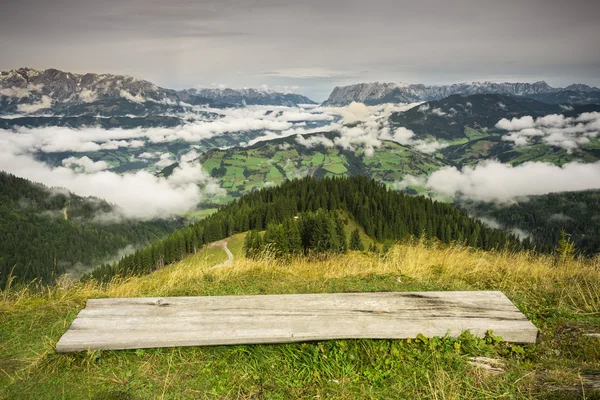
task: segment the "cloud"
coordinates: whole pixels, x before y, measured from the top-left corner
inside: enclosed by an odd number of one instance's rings
[[[86,156],[80,158],[74,157],[70,157],[62,160],[62,164],[66,167],[70,168],[76,172],[81,172],[92,173],[108,169],[110,168],[110,165],[104,161],[95,162]]]
[[[301,135],[296,135],[296,142],[308,148],[317,147],[315,146],[334,147],[334,142],[322,135],[312,136],[306,138]]]
[[[121,97],[127,100],[138,103],[142,103],[146,101],[146,99],[139,93],[135,96],[133,95],[129,92],[125,90],[121,90],[120,93],[120,97]]]
[[[403,127],[400,127],[395,130],[393,137],[392,136],[393,140],[403,145],[409,145],[413,143],[413,139],[412,139],[415,135],[415,133],[411,130],[407,128]]]
[[[558,114],[552,114],[534,119],[530,116],[519,118],[514,118],[510,121],[505,119],[500,120],[496,125],[497,128],[511,131],[509,134],[502,136],[502,140],[514,142],[515,146],[526,146],[538,141],[552,146],[566,149],[569,154],[579,149],[581,145],[590,143],[590,138],[597,137],[600,130],[600,113],[595,112],[581,114],[578,118],[573,118]]]
[[[14,133],[0,132],[0,169],[16,175],[51,187],[64,188],[80,196],[92,196],[104,199],[118,206],[120,215],[137,219],[146,219],[170,216],[192,210],[208,195],[222,194],[223,192],[216,181],[203,171],[199,163],[184,162],[193,155],[188,153],[182,157],[180,164],[168,178],[157,177],[153,173],[142,171],[120,174],[107,170],[110,166],[104,161],[93,161],[88,156],[65,158],[61,166],[50,166],[36,159],[32,153],[22,147],[23,143],[12,141]],[[172,163],[170,155],[162,156],[145,152],[142,158],[157,158],[164,161],[168,159]]]
[[[403,127],[398,127],[390,139],[400,144],[407,146],[412,146],[416,150],[423,153],[432,153],[448,146],[448,144],[440,142],[436,140],[413,139],[415,135],[413,131],[407,128]]]
[[[315,67],[311,68],[287,68],[269,72],[264,73],[264,75],[302,79],[329,78],[337,78],[350,76],[349,73],[338,70],[333,70],[322,68],[318,68]]]
[[[160,153],[143,152],[136,157],[143,159],[151,159],[160,158]]]
[[[513,118],[510,120],[503,118],[496,124],[496,128],[511,131],[519,130],[528,128],[532,128],[535,126],[533,117],[529,116],[525,116],[520,118]]]
[[[32,92],[38,92],[42,90],[44,86],[43,84],[37,84],[37,85],[29,83],[25,88],[16,87],[4,88],[0,89],[0,94],[9,97],[13,97],[21,99],[30,96]]]
[[[164,153],[159,156],[159,160],[154,164],[158,167],[166,167],[171,165],[175,163],[175,161],[170,153]]]
[[[399,183],[399,187],[417,184],[425,186],[443,195],[453,197],[463,196],[472,200],[505,203],[510,203],[520,196],[539,195],[554,192],[583,190],[600,188],[600,162],[589,164],[584,164],[573,162],[560,167],[549,163],[529,162],[518,166],[514,166],[496,161],[484,161],[473,167],[466,166],[461,170],[454,167],[447,167],[434,172],[428,179],[422,178],[409,177]]]
[[[444,116],[449,115],[445,112],[444,112],[439,108],[435,108],[431,110],[431,113],[438,116]]]
[[[367,117],[372,114],[372,113],[368,106],[367,106],[362,103],[353,102],[345,107],[339,109],[339,112],[342,117],[343,123],[348,124],[363,120]]]
[[[97,98],[97,94],[94,90],[84,89],[79,92],[78,96],[81,101],[89,103],[94,102]]]
[[[183,163],[192,161],[196,159],[200,156],[200,154],[194,150],[192,150],[187,153],[181,156],[179,161]]]
[[[423,140],[419,140],[414,142],[414,149],[420,152],[425,153],[432,153],[437,151],[448,146],[448,144],[444,143],[435,140],[427,141]]]
[[[126,217],[138,219],[146,219],[170,216],[193,210],[203,198],[203,194],[218,191],[218,185],[201,168],[199,164],[184,163],[167,178],[160,178],[148,172],[142,171],[120,175],[110,171],[104,170],[88,173],[80,173],[70,168],[62,166],[53,168],[36,160],[30,155],[16,154],[4,148],[0,148],[0,170],[4,170],[15,175],[51,186],[64,188],[80,196],[92,196],[104,199],[118,206],[121,213]]]
[[[383,140],[390,138],[389,131],[389,127],[387,119],[378,121],[376,120],[371,120],[365,121],[354,127],[350,128],[345,126],[339,129],[340,136],[335,138],[334,142],[336,145],[348,150],[355,150],[356,146],[360,145],[364,147],[364,154],[368,157],[374,154],[374,149],[381,147]]]
[[[42,109],[46,109],[52,107],[52,99],[44,94],[40,101],[36,103],[28,104],[19,104],[17,107],[17,111],[25,113],[32,113]]]

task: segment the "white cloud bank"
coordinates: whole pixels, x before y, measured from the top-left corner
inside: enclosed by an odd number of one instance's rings
[[[80,172],[92,173],[102,171],[110,168],[110,165],[104,161],[100,161],[96,162],[86,156],[80,158],[74,157],[70,157],[62,160],[62,165],[66,167],[70,168],[76,172]]]
[[[559,114],[553,114],[535,119],[530,116],[526,116],[519,118],[514,118],[510,120],[503,118],[496,124],[496,128],[509,131],[507,135],[502,136],[502,140],[514,142],[515,146],[524,146],[531,145],[537,138],[543,143],[556,147],[565,149],[570,153],[579,149],[581,145],[590,143],[590,139],[598,136],[600,129],[600,113],[596,112],[583,113],[577,118],[564,116]]]
[[[65,166],[51,167],[34,159],[31,155],[14,153],[9,147],[0,146],[0,169],[24,178],[53,187],[61,187],[81,196],[92,196],[104,199],[118,206],[125,217],[139,219],[146,219],[169,216],[193,210],[203,198],[203,193],[221,194],[222,190],[197,163],[183,163],[167,178],[160,178],[148,172],[140,171],[121,175],[105,170],[104,162],[95,162],[86,157],[78,158],[72,157],[62,161]]]
[[[307,147],[314,147],[317,143],[329,147],[336,146],[353,151],[359,146],[363,146],[365,156],[371,156],[377,148],[381,147],[384,141],[394,141],[400,144],[411,147],[418,152],[431,153],[447,146],[435,140],[412,139],[416,134],[405,127],[399,127],[392,133],[389,124],[389,116],[394,112],[405,112],[420,103],[406,104],[387,104],[375,106],[367,106],[362,103],[354,102],[345,107],[331,107],[321,108],[326,112],[340,116],[343,125],[333,123],[328,126],[329,130],[337,130],[341,136],[335,138],[332,145],[330,140],[316,137],[304,139],[296,138],[297,142]],[[323,128],[315,132],[326,130]]]
[[[408,176],[398,186],[402,188],[412,185],[423,185],[443,195],[452,197],[463,196],[472,200],[505,203],[509,203],[522,196],[539,195],[555,192],[584,190],[600,188],[600,162],[585,164],[574,162],[566,164],[561,167],[550,163],[530,162],[515,166],[494,161],[484,161],[473,167],[467,166],[460,170],[454,167],[448,167],[440,169],[427,178]]]

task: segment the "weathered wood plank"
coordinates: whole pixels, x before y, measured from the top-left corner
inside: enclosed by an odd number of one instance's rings
[[[466,329],[478,336],[483,336],[489,330],[511,342],[535,343],[537,330],[502,292],[394,292],[390,293],[363,293],[244,296],[90,299],[57,344],[57,352],[81,351],[91,349],[118,349],[237,344],[279,343],[334,339],[398,339],[413,338],[420,334],[430,337],[448,334],[456,336]]]

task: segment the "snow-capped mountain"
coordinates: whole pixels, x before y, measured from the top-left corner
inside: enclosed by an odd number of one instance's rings
[[[227,107],[257,104],[264,105],[280,105],[293,106],[299,104],[316,104],[308,98],[297,94],[283,93],[252,89],[235,90],[231,89],[191,89],[178,91],[159,87],[153,83],[127,76],[107,74],[77,74],[51,69],[41,71],[28,68],[0,72],[0,114],[14,113],[63,112],[69,107],[100,103],[105,105],[108,101],[111,107],[129,103],[126,109],[131,109],[133,104],[161,104],[167,107],[173,107],[185,103],[195,105],[208,105],[216,107]]]
[[[448,85],[434,85],[395,83],[364,83],[339,87],[335,87],[333,91],[323,105],[334,106],[343,106],[355,101],[370,105],[386,103],[397,103],[439,100],[454,94],[500,94],[527,97],[550,103],[564,103],[566,98],[568,102],[576,104],[600,103],[600,89],[581,84],[574,84],[564,88],[554,88],[543,81],[533,83],[501,83],[485,82],[463,83]],[[565,97],[565,92],[569,92],[569,96]]]

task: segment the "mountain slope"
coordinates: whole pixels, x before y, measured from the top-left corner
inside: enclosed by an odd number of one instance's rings
[[[98,263],[117,256],[118,252],[128,247],[145,245],[162,237],[183,224],[180,220],[131,221],[118,217],[113,206],[102,200],[95,198],[83,198],[60,189],[50,189],[41,185],[5,173],[0,171],[0,287],[3,287],[10,274],[18,283],[38,279],[43,282],[49,282],[73,267],[89,268]]]
[[[448,166],[460,168],[466,165],[475,165],[484,160],[494,159],[515,165],[531,161],[549,162],[560,165],[575,161],[590,163],[600,160],[600,140],[591,130],[588,137],[585,132],[576,137],[581,143],[577,149],[568,146],[573,138],[565,136],[565,143],[550,140],[539,131],[524,144],[517,145],[509,139],[510,131],[498,127],[499,121],[527,121],[533,125],[538,117],[549,121],[560,120],[575,126],[579,116],[594,117],[600,109],[597,105],[577,105],[567,108],[513,96],[480,94],[476,95],[454,95],[442,100],[424,103],[404,112],[392,113],[388,121],[384,118],[377,121],[377,129],[370,124],[359,122],[345,125],[335,131],[300,135],[259,142],[252,146],[208,150],[198,158],[206,171],[214,177],[229,194],[225,201],[264,186],[307,175],[316,177],[365,175],[391,185],[403,180],[406,175],[426,176],[439,169]],[[413,189],[424,195],[426,188],[414,186]],[[547,129],[549,134],[556,133],[557,129]],[[565,125],[565,132],[572,128]]]
[[[437,100],[456,94],[472,95],[477,94],[500,94],[527,97],[554,104],[566,103],[573,104],[581,104],[600,103],[600,89],[580,84],[571,85],[566,88],[552,88],[545,82],[541,81],[533,83],[502,83],[484,82],[464,83],[438,86],[432,85],[397,83],[363,83],[340,87],[335,87],[329,97],[323,104],[327,106],[345,106],[354,101],[372,105],[387,103],[401,103]]]
[[[577,251],[588,256],[592,256],[600,253],[600,190],[588,190],[588,191],[554,193],[537,196],[529,196],[506,205],[491,203],[481,203],[462,200],[458,202],[458,206],[475,217],[485,219],[489,224],[509,230],[518,229],[531,236],[531,240],[534,245],[546,251],[552,251],[561,239],[561,231],[565,231],[573,242]]]
[[[215,213],[192,225],[177,231],[168,237],[111,265],[106,265],[93,271],[92,276],[106,281],[115,275],[147,273],[193,254],[204,244],[223,239],[237,233],[252,230],[263,230],[271,224],[284,222],[302,213],[318,211],[338,211],[346,213],[364,229],[365,233],[378,241],[398,240],[412,236],[425,235],[430,238],[436,238],[445,243],[453,241],[463,242],[471,246],[486,249],[509,247],[513,249],[527,248],[529,244],[499,230],[487,227],[451,205],[433,201],[424,197],[416,197],[389,190],[382,183],[360,176],[345,178],[328,178],[324,179],[306,178],[288,181],[279,186],[254,191],[222,207]]]
[[[459,167],[466,165],[473,165],[484,159],[495,159],[516,165],[529,161],[539,161],[550,162],[560,165],[573,161],[592,162],[600,160],[600,142],[593,135],[575,150],[544,140],[544,136],[539,134],[529,138],[529,144],[517,146],[505,137],[511,132],[497,127],[500,120],[510,120],[530,117],[532,122],[537,118],[554,115],[573,119],[585,113],[592,113],[600,111],[600,105],[575,105],[567,108],[520,97],[490,94],[453,95],[441,100],[428,102],[401,113],[393,113],[389,118],[392,129],[403,127],[411,130],[417,138],[443,141],[448,145],[437,152],[448,165]]]
[[[439,139],[452,140],[465,137],[464,127],[493,129],[498,121],[503,118],[511,119],[526,116],[536,117],[551,114],[559,114],[565,112],[559,105],[552,105],[529,99],[495,94],[478,94],[474,95],[452,95],[443,99],[428,102],[404,112],[391,114],[390,122],[394,127],[401,126],[409,129],[419,135],[425,135],[429,134]]]
[[[331,145],[316,144],[307,146],[301,143],[296,136],[262,142],[246,148],[238,147],[211,150],[203,154],[199,159],[204,169],[219,181],[222,188],[226,189],[230,197],[238,197],[255,189],[304,176],[327,177],[364,175],[386,182],[400,181],[405,174],[418,175],[427,175],[445,165],[441,160],[426,154],[415,151],[392,141],[383,141],[381,147],[376,148],[371,156],[366,156],[363,147],[352,150],[334,145],[333,141],[340,137],[339,132],[323,133],[302,135],[303,139],[309,141],[313,138],[325,138]]]

